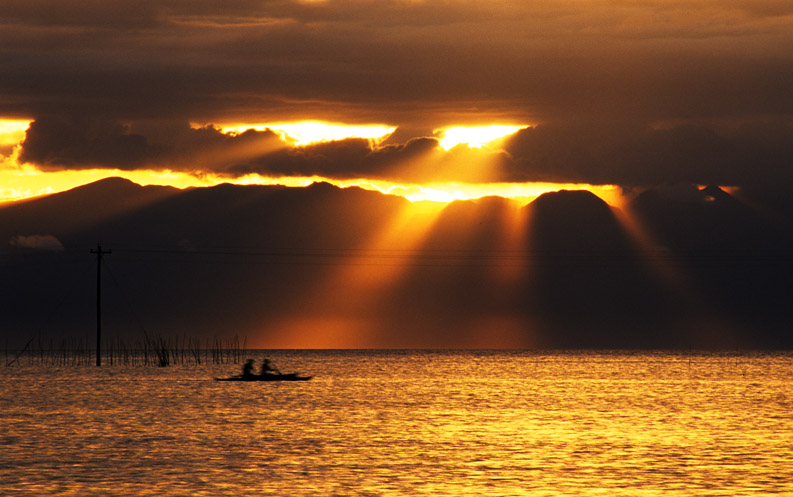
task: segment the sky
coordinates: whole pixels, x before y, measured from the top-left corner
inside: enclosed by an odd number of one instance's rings
[[[145,231],[169,250],[215,250],[195,241],[214,233],[216,244],[238,236],[237,251],[261,225],[291,238],[259,237],[256,250],[299,246],[313,234],[332,251],[337,243],[353,251],[402,249],[422,256],[425,250],[487,249],[495,254],[586,246],[608,237],[652,254],[733,248],[742,253],[779,249],[778,239],[789,243],[793,214],[793,3],[787,0],[238,0],[72,0],[4,0],[0,4],[0,210],[0,257],[34,248],[83,257],[102,229],[133,247]],[[563,319],[575,302],[605,322],[614,302],[635,302],[624,314],[642,318],[642,305],[662,294],[648,311],[670,314],[669,305],[697,294],[696,278],[664,268],[664,293],[627,273],[615,276],[594,263],[574,273],[553,259],[506,284],[497,276],[462,264],[448,272],[405,263],[402,271],[349,264],[325,279],[304,268],[283,275],[294,299],[283,304],[309,331],[318,329],[303,306],[303,295],[322,295],[317,320],[343,309],[338,328],[343,335],[361,309],[358,297],[377,300],[394,329],[433,330],[461,327],[473,313],[461,313],[451,323],[429,316],[455,316],[467,307],[482,313],[471,322],[506,330],[503,344],[534,345],[552,342],[524,341],[527,311],[527,293],[541,318],[547,308]],[[779,290],[793,281],[788,257],[774,258],[755,273],[743,258],[723,268],[705,264],[689,267],[721,308],[737,307],[744,322],[791,321]],[[590,212],[606,205],[573,196],[530,206],[545,192],[587,190],[611,206],[636,208],[646,227],[624,209],[618,222],[604,211],[595,223]],[[230,310],[237,304],[233,293],[248,267],[223,274],[189,275],[171,293],[189,295],[198,279],[217,277]],[[111,177],[122,177],[141,185],[176,187],[183,197],[170,190],[141,190],[110,182],[50,201],[29,198],[64,191]],[[32,280],[11,289],[21,305],[35,301],[43,287]],[[219,189],[197,194],[188,188],[223,183],[270,185],[262,190]],[[278,282],[255,281],[245,288],[277,298]],[[253,330],[263,327],[257,304],[240,310]],[[350,344],[402,346],[416,344],[368,336]],[[362,196],[353,186],[386,194],[414,207]],[[773,230],[744,207],[759,205],[775,222]],[[268,214],[236,210],[246,202],[273,210]],[[19,281],[30,266],[4,265]],[[492,201],[498,196],[518,200],[510,208]],[[338,238],[358,224],[360,229],[352,240]],[[163,320],[186,315],[190,302],[180,313],[165,312]],[[423,309],[408,322],[401,310]],[[481,199],[471,208],[450,201]],[[507,287],[514,300],[494,298]],[[115,206],[95,192],[111,192]],[[388,279],[387,291],[370,291]],[[286,194],[273,185],[297,187]],[[338,301],[346,288],[350,302]],[[410,217],[426,207],[432,213]],[[208,207],[195,198],[213,199]]]
[[[2,200],[66,189],[114,174],[149,183],[189,186],[229,181],[304,185],[317,178],[348,184],[367,182],[383,190],[434,185],[437,199],[462,197],[470,185],[493,185],[477,192],[497,194],[527,183],[545,183],[618,186],[623,189],[664,184],[715,184],[758,189],[791,185],[793,150],[793,5],[784,0],[478,1],[391,0],[213,1],[158,0],[137,2],[85,0],[54,4],[46,0],[5,0],[0,8],[0,139]],[[509,126],[503,139],[481,146],[441,144],[450,127]],[[346,135],[327,132],[301,139],[294,124],[308,121],[358,127]]]

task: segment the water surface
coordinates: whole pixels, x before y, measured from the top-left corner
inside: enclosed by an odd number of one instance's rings
[[[419,351],[279,351],[266,353],[283,370],[314,374],[312,381],[288,383],[230,383],[213,381],[213,377],[237,374],[240,365],[57,367],[22,363],[0,369],[0,492],[4,495],[312,496],[321,495],[536,496],[571,495],[793,495],[793,436],[793,354],[729,354]],[[248,353],[259,361],[265,352]]]

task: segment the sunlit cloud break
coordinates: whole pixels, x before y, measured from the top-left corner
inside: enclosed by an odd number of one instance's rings
[[[280,134],[284,140],[299,146],[322,142],[342,140],[350,138],[365,138],[379,143],[384,140],[395,131],[396,127],[381,124],[353,125],[316,121],[300,121],[302,122],[255,124],[244,124],[222,125],[221,130],[225,133],[241,133],[250,129],[261,131],[269,129]]]
[[[452,127],[436,131],[441,137],[440,144],[446,151],[460,144],[466,144],[472,148],[480,148],[487,144],[510,135],[528,126],[524,125],[488,125],[486,126],[460,126]]]
[[[4,119],[0,118],[0,147],[5,146],[11,146],[16,145],[24,139],[25,133],[31,122],[30,120],[8,119]]]

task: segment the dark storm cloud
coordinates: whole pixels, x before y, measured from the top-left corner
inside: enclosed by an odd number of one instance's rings
[[[269,130],[261,131],[250,130],[236,135],[229,135],[212,126],[193,128],[188,123],[170,122],[140,122],[133,125],[127,125],[105,119],[56,116],[47,116],[31,123],[22,146],[20,160],[36,164],[46,170],[77,169],[104,167],[123,169],[152,168],[212,172],[223,172],[229,161],[246,159],[286,145],[277,134]]]
[[[412,138],[407,143],[382,146],[373,146],[369,140],[356,138],[313,144],[301,147],[281,149],[261,156],[245,164],[239,164],[227,169],[226,173],[238,176],[254,173],[266,176],[319,176],[336,179],[374,179],[413,183],[450,181],[475,183],[483,181],[494,181],[501,178],[493,176],[499,164],[507,160],[504,152],[470,148],[464,145],[445,151],[440,148],[438,139],[432,137]],[[487,170],[467,165],[485,162]]]
[[[686,124],[659,128],[600,122],[548,123],[520,130],[505,143],[503,151],[457,147],[447,152],[440,150],[437,137],[414,138],[405,143],[374,146],[369,140],[356,138],[291,147],[274,132],[249,130],[239,134],[225,134],[211,125],[196,129],[183,122],[142,121],[127,125],[103,119],[50,116],[31,123],[19,158],[47,170],[107,167],[122,169],[153,168],[217,174],[235,177],[253,173],[265,176],[319,176],[337,179],[365,178],[415,182],[430,181],[479,181],[483,178],[465,166],[471,162],[487,160],[492,170],[486,181],[519,182],[574,182],[642,186],[675,183],[714,184],[754,187],[793,185],[793,123],[786,120],[762,120],[730,127]]]
[[[418,138],[410,140],[406,143],[373,148],[369,140],[352,138],[350,139],[320,143],[295,148],[285,149],[261,156],[246,164],[239,164],[229,169],[229,173],[239,176],[252,173],[268,176],[308,176],[317,175],[337,179],[363,178],[420,181],[444,179],[433,177],[432,165],[421,160],[438,153],[438,141],[434,138]]]
[[[449,179],[437,176],[434,163],[422,159],[440,154],[437,138],[415,138],[404,143],[376,147],[367,139],[354,138],[292,147],[272,130],[257,131],[252,129],[236,134],[226,134],[212,125],[197,128],[183,122],[147,121],[124,124],[101,118],[47,116],[31,123],[21,149],[20,160],[36,164],[43,170],[85,169],[107,167],[128,170],[143,168],[209,173],[237,177],[253,173],[265,176],[319,176],[338,179],[363,178],[398,179],[415,181]],[[479,152],[462,150],[460,154]],[[462,179],[459,174],[451,179]]]
[[[270,122],[308,119],[386,123],[406,129],[432,129],[449,124],[515,122],[540,124],[515,144],[515,160],[505,177],[606,183],[687,180],[710,182],[742,182],[750,170],[776,179],[789,150],[778,142],[788,138],[793,105],[793,6],[780,0],[739,1],[695,0],[683,3],[619,1],[607,3],[498,1],[494,2],[308,1],[235,2],[170,0],[134,2],[84,0],[64,3],[35,0],[6,0],[0,9],[0,115],[14,117],[104,120],[106,129],[88,150],[80,132],[64,135],[79,140],[72,144],[29,140],[24,157],[37,164],[83,167],[88,160],[125,168],[177,159],[160,138],[122,127],[143,120],[194,122]],[[358,143],[347,143],[268,158],[236,158],[223,166],[214,161],[209,169],[236,166],[241,169],[367,172],[389,162]],[[602,129],[574,125],[579,120],[629,132],[627,136],[600,141]],[[346,161],[320,166],[315,163],[321,157]],[[758,138],[755,122],[770,122]],[[205,134],[211,144],[222,139],[213,133]],[[732,122],[731,131],[712,123]]]
[[[400,178],[427,179],[431,165],[407,173],[403,171],[403,165],[437,152],[438,142],[435,138],[410,139],[407,143],[374,147],[368,139],[353,138],[293,147],[271,130],[258,131],[252,129],[236,134],[226,134],[212,125],[196,128],[182,122],[144,121],[128,124],[97,118],[47,116],[31,123],[22,145],[20,160],[36,164],[44,170],[87,169],[98,167],[110,167],[125,170],[144,168],[205,172],[236,177],[252,173],[268,176],[321,176],[340,179],[367,177],[376,178]]]
[[[793,163],[793,122],[784,120],[769,121],[763,120],[725,129],[715,126],[685,124],[658,129],[646,127],[630,128],[607,122],[583,124],[549,124],[521,130],[512,137],[505,147],[512,157],[506,164],[505,181],[542,181],[559,182],[584,181],[592,184],[655,185],[667,183],[715,184],[759,187],[783,184],[793,185],[793,172],[789,166]]]

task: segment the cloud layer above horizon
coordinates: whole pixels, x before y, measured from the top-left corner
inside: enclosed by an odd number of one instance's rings
[[[793,3],[778,0],[657,2],[648,0],[599,2],[447,1],[305,1],[237,2],[165,0],[134,2],[83,0],[61,4],[38,0],[6,0],[0,9],[0,117],[33,119],[19,158],[47,170],[105,167],[123,169],[151,168],[237,176],[247,173],[427,181],[544,181],[634,185],[686,182],[759,187],[793,185]],[[378,147],[358,138],[291,148],[270,130],[224,135],[216,126],[192,127],[188,123],[283,122],[309,119],[351,123],[382,123],[399,127],[390,142]],[[439,151],[433,131],[446,125],[530,123],[497,149]],[[486,162],[488,171],[454,165]]]

